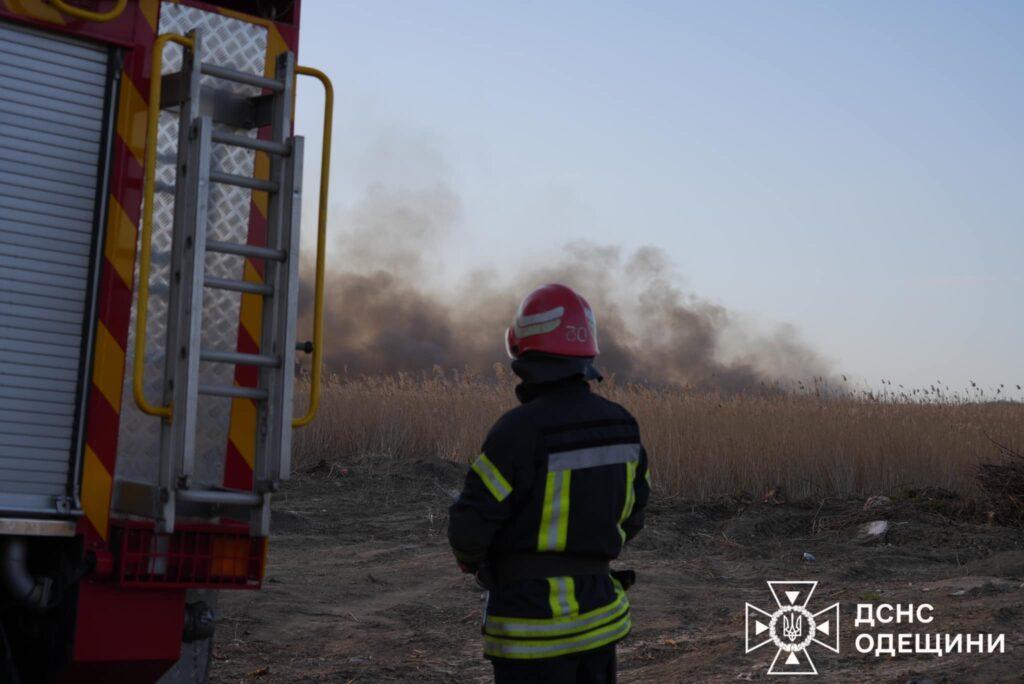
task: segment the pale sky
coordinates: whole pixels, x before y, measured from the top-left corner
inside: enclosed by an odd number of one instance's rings
[[[670,254],[685,288],[763,326],[788,323],[838,371],[875,385],[882,378],[919,387],[940,379],[951,386],[1024,384],[1024,91],[1024,2],[779,2],[775,3],[415,2],[303,0],[299,63],[322,68],[332,77],[337,96],[331,210],[344,212],[372,180],[429,183],[432,175],[458,193],[463,211],[444,276],[453,279],[473,268],[512,269],[516,263],[578,238],[632,248],[654,244]],[[315,84],[303,84],[299,91],[297,131],[307,136],[307,200],[315,193],[321,100]]]

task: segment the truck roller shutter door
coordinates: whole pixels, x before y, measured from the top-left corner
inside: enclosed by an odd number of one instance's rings
[[[75,436],[90,284],[108,75],[108,51],[89,43],[0,21],[0,512],[53,513],[68,494],[77,450]]]

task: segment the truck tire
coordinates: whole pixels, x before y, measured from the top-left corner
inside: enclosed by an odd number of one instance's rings
[[[186,628],[181,647],[180,659],[158,680],[158,684],[204,684],[208,682],[211,667],[214,630],[213,612],[217,602],[217,592],[208,590],[190,590],[187,594],[186,619]],[[206,631],[194,631],[189,628],[190,622],[188,618],[194,608],[209,615],[210,620],[204,621]],[[197,638],[203,635],[207,638]]]

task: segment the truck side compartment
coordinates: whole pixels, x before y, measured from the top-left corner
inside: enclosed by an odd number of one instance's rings
[[[299,0],[90,0],[0,4],[0,602],[0,682],[206,681],[218,589],[260,589],[266,560],[270,496],[288,475],[291,428],[303,423],[292,416],[302,139],[292,135],[295,77],[320,72],[296,67]],[[322,257],[323,219],[321,215],[317,254]]]

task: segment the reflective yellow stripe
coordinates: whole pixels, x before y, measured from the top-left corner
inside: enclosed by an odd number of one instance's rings
[[[472,464],[471,468],[481,479],[484,484],[499,503],[509,496],[512,491],[512,486],[504,477],[495,465],[489,460],[485,454],[480,454],[476,461]]]
[[[571,577],[566,577],[566,599],[568,606],[570,615],[575,615],[579,613],[579,606],[575,594],[575,588],[574,579]]]
[[[538,551],[563,551],[566,545],[570,499],[571,470],[562,470],[547,473],[545,491],[540,527],[538,533]]]
[[[549,586],[549,604],[551,608],[553,617],[576,616],[580,610],[575,597],[575,590],[574,579],[570,576],[547,578]]]
[[[613,580],[617,598],[610,603],[583,614],[578,614],[579,607],[573,595],[570,606],[571,614],[548,618],[522,618],[495,616],[487,615],[484,627],[485,634],[498,637],[543,638],[570,635],[578,635],[584,631],[603,626],[610,621],[619,619],[630,607],[622,586]]]
[[[140,9],[146,21],[154,32],[157,30],[157,22],[158,4],[157,0],[140,0]]]
[[[651,473],[649,465],[648,466],[645,471],[645,479],[649,487],[650,485],[651,487]]]
[[[116,414],[121,412],[122,386],[125,363],[125,352],[101,320],[97,322],[96,330],[93,372],[93,382],[99,389]]]
[[[137,234],[135,226],[123,209],[115,196],[111,195],[109,199],[108,208],[107,231],[104,243],[104,254],[129,291],[133,286],[133,272]],[[130,78],[120,80],[130,82]]]
[[[484,634],[485,654],[490,656],[517,659],[548,658],[571,653],[594,649],[625,637],[630,631],[631,626],[630,615],[626,613],[613,622],[584,634],[564,638],[533,640],[503,639]]]
[[[626,540],[626,534],[622,527],[622,523],[628,518],[632,511],[635,501],[635,495],[634,484],[637,466],[637,462],[626,462],[626,490],[624,506],[618,522],[618,531],[623,542]]]
[[[549,586],[549,603],[553,617],[557,617],[566,615],[568,611],[563,609],[561,587],[559,583],[559,578],[552,577],[547,579]]]
[[[113,479],[111,475],[90,447],[86,444],[83,463],[81,500],[83,510],[86,516],[103,539],[107,539],[108,529],[108,523]]]
[[[117,126],[117,133],[139,164],[144,164],[144,159],[147,103],[130,78],[122,78],[119,87],[119,112]],[[129,277],[125,281],[130,284],[133,278]],[[133,241],[131,246],[133,254],[135,245]],[[131,231],[135,235],[134,224]]]

